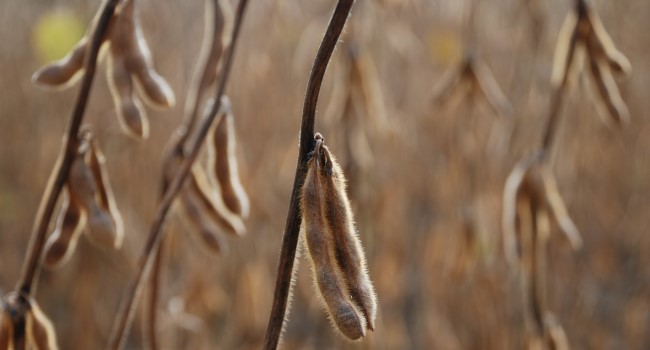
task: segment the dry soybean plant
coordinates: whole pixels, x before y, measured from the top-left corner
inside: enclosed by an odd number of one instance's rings
[[[7,294],[2,298],[3,320],[3,336],[6,347],[25,348],[26,342],[41,349],[52,349],[57,348],[53,330],[47,318],[39,309],[33,295],[41,265],[42,257],[46,241],[46,234],[57,204],[64,188],[73,174],[72,169],[76,162],[78,168],[86,167],[85,160],[80,159],[79,147],[80,143],[79,135],[96,68],[97,58],[103,38],[116,11],[118,0],[105,2],[94,23],[92,33],[89,37],[89,44],[85,55],[84,72],[79,93],[64,138],[64,147],[53,171],[40,205],[20,278],[14,291]],[[82,174],[87,179],[86,188],[80,188],[86,205],[92,205],[91,195],[92,184],[96,185],[93,173]],[[39,340],[32,336],[39,333]],[[100,209],[96,204],[92,209]]]
[[[243,220],[248,217],[250,209],[249,200],[239,178],[237,159],[235,154],[236,138],[234,126],[234,118],[228,98],[223,95],[218,116],[205,141],[208,152],[206,169],[199,163],[193,165],[189,178],[179,194],[180,205],[183,217],[190,228],[197,235],[200,246],[206,247],[209,252],[218,254],[227,250],[227,243],[222,236],[223,232],[236,236],[244,234],[246,230]],[[188,92],[186,110],[187,116],[185,122],[179,126],[170,139],[164,157],[163,166],[162,193],[165,193],[177,168],[187,156],[188,141],[198,120],[201,103],[205,105],[204,111],[209,111],[216,102],[207,99],[207,90],[214,86],[218,78],[224,50],[223,38],[227,20],[233,20],[227,3],[223,1],[206,1],[205,36],[199,64],[194,76],[192,88]],[[156,333],[157,305],[161,280],[163,240],[155,252],[145,329],[150,348],[158,349]]]
[[[345,189],[345,181],[340,168],[325,145],[322,135],[314,132],[316,107],[323,78],[332,54],[353,5],[354,0],[339,0],[337,4],[313,64],[305,96],[300,133],[300,147],[278,267],[272,308],[264,342],[264,349],[277,349],[284,326],[296,265],[298,241],[304,240],[312,266],[315,282],[325,308],[336,328],[349,339],[356,340],[366,335],[367,329],[373,330],[377,308],[376,297],[366,269],[365,257],[358,239]]]
[[[445,72],[433,88],[432,100],[438,108],[452,110],[455,114],[459,114],[455,129],[452,135],[451,146],[452,152],[460,153],[454,158],[465,162],[462,173],[467,178],[466,189],[461,205],[458,209],[461,225],[462,242],[455,263],[454,274],[461,277],[475,265],[479,231],[478,208],[475,208],[475,203],[481,191],[477,178],[479,171],[477,167],[482,158],[481,149],[476,147],[477,142],[464,142],[468,134],[475,140],[473,131],[467,129],[465,119],[461,119],[465,115],[471,118],[475,117],[475,105],[480,101],[486,104],[493,113],[504,118],[510,118],[513,113],[513,107],[496,80],[492,71],[478,53],[478,42],[476,32],[476,14],[479,8],[480,2],[476,0],[465,4],[464,33],[464,52],[459,62],[453,67]]]
[[[620,125],[628,122],[629,116],[627,108],[621,97],[612,73],[628,74],[632,68],[626,57],[616,49],[614,43],[607,33],[598,15],[585,0],[576,0],[571,11],[566,17],[557,42],[551,80],[551,95],[546,124],[540,149],[516,164],[506,181],[503,198],[503,238],[506,260],[518,273],[523,298],[527,335],[527,348],[532,349],[569,349],[569,341],[559,321],[550,309],[547,300],[547,274],[546,259],[551,228],[551,218],[556,222],[574,250],[581,249],[582,239],[559,192],[557,181],[553,175],[550,160],[550,149],[557,129],[561,106],[571,84],[583,70],[587,70],[591,78],[591,85],[596,91],[593,96],[599,111],[610,125]]]
[[[27,346],[39,349],[57,349],[57,342],[52,324],[40,309],[33,295],[41,263],[49,267],[58,266],[70,256],[82,231],[86,231],[92,242],[114,248],[121,247],[124,234],[122,219],[117,209],[105,166],[105,161],[91,128],[81,126],[96,69],[100,48],[105,45],[110,49],[108,79],[123,129],[132,136],[143,138],[148,137],[148,122],[139,99],[134,94],[134,85],[142,91],[145,100],[156,106],[169,107],[174,104],[174,95],[166,82],[152,69],[152,61],[141,31],[137,14],[136,0],[109,0],[104,2],[86,35],[64,59],[46,66],[33,75],[34,82],[42,85],[66,87],[73,83],[76,76],[82,76],[81,87],[64,140],[65,146],[43,197],[20,281],[15,290],[2,297],[2,311],[0,315],[0,349],[22,349]],[[223,97],[247,0],[239,1],[228,49],[221,60],[221,48],[214,50],[216,57],[205,64],[204,79],[199,83],[201,92],[212,85],[216,85],[215,95],[197,129],[193,142],[187,141],[180,159],[175,158],[164,175],[164,192],[134,279],[130,285],[115,323],[108,347],[116,349],[122,348],[134,313],[139,290],[148,273],[163,234],[162,226],[174,200],[183,187],[182,201],[187,204],[187,194],[200,197],[192,203],[209,207],[201,210],[219,210],[210,221],[229,215],[240,222],[232,230],[237,233],[243,233],[244,227],[240,217],[247,216],[248,200],[239,180],[234,152],[235,145],[233,119],[226,101],[219,120],[216,115],[222,110]],[[209,144],[209,177],[200,172],[200,165],[193,165],[204,142]],[[59,215],[54,225],[54,231],[46,242],[46,234],[58,202],[61,202]],[[215,30],[212,47],[221,46],[222,31]],[[215,1],[214,7],[218,17],[221,6]],[[196,110],[190,118],[192,126],[197,116]],[[215,18],[213,22],[223,25],[221,18]],[[184,185],[191,171],[191,181]],[[192,131],[184,124],[180,129]],[[213,136],[206,142],[208,134]]]

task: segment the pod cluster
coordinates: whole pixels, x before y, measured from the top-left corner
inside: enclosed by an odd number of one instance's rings
[[[145,139],[149,133],[149,123],[142,103],[135,91],[137,86],[141,96],[149,105],[162,108],[169,108],[175,104],[174,94],[168,83],[154,70],[150,51],[144,39],[136,7],[136,0],[125,0],[116,12],[109,25],[103,44],[109,48],[107,77],[122,129],[133,137]],[[39,85],[53,87],[66,87],[71,85],[83,70],[85,57],[94,25],[92,23],[85,37],[80,40],[67,56],[58,61],[47,64],[34,73],[32,80]]]
[[[574,249],[579,249],[583,243],[577,228],[568,213],[566,206],[559,193],[556,180],[548,166],[542,162],[544,153],[539,152],[519,162],[507,178],[504,194],[503,215],[504,250],[508,263],[517,271],[524,298],[524,315],[528,336],[528,348],[568,349],[565,332],[556,317],[548,308],[546,293],[546,265],[547,247],[551,230],[551,217],[555,221]]]
[[[502,91],[489,67],[472,52],[467,50],[462,60],[455,68],[446,72],[434,88],[433,101],[442,106],[449,104],[453,101],[457,102],[461,99],[475,96],[479,96],[486,101],[490,108],[500,115],[505,116],[510,116],[513,112],[512,106],[505,95]]]
[[[303,241],[310,260],[316,287],[321,297],[325,308],[336,328],[346,337],[353,340],[359,339],[366,335],[367,329],[374,330],[377,307],[376,295],[368,274],[363,250],[357,234],[345,186],[345,179],[339,166],[324,143],[323,136],[317,133],[315,137],[316,145],[307,164],[307,172],[301,194],[301,204]]]
[[[49,236],[45,246],[44,261],[45,266],[51,268],[58,267],[72,255],[82,231],[85,229],[86,234],[90,241],[97,246],[116,249],[120,248],[124,237],[123,221],[116,205],[114,195],[109,180],[104,157],[90,131],[86,129],[81,132],[78,148],[69,173],[62,195],[62,203],[52,232]]]
[[[504,250],[508,261],[513,267],[527,254],[526,250],[532,238],[529,233],[533,230],[539,235],[541,239],[546,240],[550,233],[549,218],[553,218],[574,249],[579,249],[582,245],[582,240],[578,230],[570,216],[558,189],[557,182],[550,168],[540,163],[540,154],[536,154],[517,163],[507,179],[504,192],[503,203],[503,218]]]
[[[26,349],[45,350],[54,350],[58,349],[56,336],[52,322],[49,319],[42,311],[34,299],[30,297],[26,298],[16,293],[10,293],[3,298],[0,313],[0,350]],[[21,328],[24,329],[24,333],[16,331]]]
[[[552,76],[552,85],[556,88],[564,87],[568,82],[575,80],[586,64],[588,74],[591,78],[596,105],[600,114],[613,124],[620,125],[629,122],[629,112],[627,106],[621,96],[615,80],[614,75],[627,76],[631,73],[631,65],[629,61],[616,47],[613,41],[607,32],[598,14],[589,6],[585,0],[577,0],[575,6],[567,16],[561,29],[558,39],[555,53]]]
[[[208,150],[207,168],[198,162],[193,165],[190,175],[186,181],[179,195],[179,199],[182,215],[190,227],[192,232],[196,233],[203,244],[210,251],[217,253],[227,249],[227,243],[222,235],[224,232],[235,236],[243,235],[246,231],[244,220],[248,217],[250,210],[249,200],[240,180],[236,155],[236,140],[233,117],[228,100],[224,97],[219,117],[215,118],[216,123],[211,127],[209,135],[206,139]],[[164,190],[186,156],[182,144],[173,140],[165,158],[165,173]],[[180,135],[176,137],[181,140]]]

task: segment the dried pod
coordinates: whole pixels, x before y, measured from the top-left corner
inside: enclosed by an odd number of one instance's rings
[[[33,74],[32,81],[40,86],[47,87],[56,87],[65,88],[74,84],[83,71],[87,42],[87,38],[83,37],[72,49],[65,57],[59,60],[42,67]]]
[[[34,299],[30,299],[30,310],[27,315],[26,322],[26,327],[27,343],[37,350],[53,350],[58,349],[55,331],[51,321],[48,318],[40,309]]]
[[[147,138],[149,128],[144,109],[134,92],[134,81],[139,89],[142,97],[151,105],[166,108],[173,106],[175,102],[174,94],[169,85],[153,68],[151,55],[144,39],[135,6],[136,0],[125,0],[112,19],[105,38],[104,45],[109,45],[109,53],[107,74],[109,83],[121,125],[124,130],[132,136],[139,138]],[[56,86],[70,86],[73,77],[83,69],[83,63],[88,44],[89,32],[75,47],[72,52],[61,60],[47,65],[41,68],[33,75],[32,80],[39,85]]]
[[[610,116],[604,121],[612,120],[615,125],[627,124],[630,118],[627,106],[621,96],[611,71],[610,66],[605,60],[598,60],[591,58],[589,62],[593,83],[592,85],[596,91],[596,105],[601,115]]]
[[[345,178],[339,165],[330,153],[328,147],[322,144],[321,149],[324,161],[323,167],[319,173],[319,179],[325,192],[325,215],[330,227],[330,232],[334,241],[336,259],[344,275],[348,285],[350,294],[355,302],[360,308],[366,320],[369,329],[374,331],[374,323],[377,308],[375,293],[367,272],[366,263],[362,247],[355,228],[354,220],[346,190]]]
[[[204,64],[200,64],[199,67],[204,66],[210,68],[204,71],[207,74],[201,74],[204,72],[198,72],[200,76],[199,90],[204,90],[216,82],[219,64],[223,51],[224,46],[223,37],[224,29],[226,25],[225,15],[230,11],[229,4],[222,0],[217,1],[206,1],[205,22],[206,23],[204,37],[204,41],[202,47],[201,57]],[[208,24],[212,23],[212,29]]]
[[[316,146],[307,165],[308,169],[301,195],[302,227],[305,237],[304,241],[311,260],[315,281],[327,310],[338,330],[350,339],[358,339],[364,336],[367,328],[373,329],[376,315],[376,299],[372,285],[367,274],[363,252],[355,230],[352,215],[345,191],[345,183],[340,169],[324,144],[321,134],[315,134]]]
[[[582,245],[582,240],[576,226],[570,217],[557,188],[557,184],[551,170],[539,163],[542,154],[538,153],[530,157],[526,158],[518,163],[508,177],[504,190],[503,217],[504,253],[508,262],[514,267],[521,257],[522,240],[527,238],[521,231],[536,222],[536,229],[542,233],[546,232],[544,218],[550,213],[574,249],[579,249]],[[527,212],[537,216],[526,220]]]
[[[573,64],[576,60],[574,58],[577,42],[577,37],[576,26],[578,22],[578,15],[574,12],[570,12],[565,19],[562,26],[557,40],[552,69],[551,80],[552,85],[557,88],[565,84],[567,79],[571,75],[570,71],[574,70],[577,65]]]
[[[179,194],[179,200],[184,218],[194,232],[198,234],[201,240],[210,251],[218,253],[227,250],[227,243],[221,235],[224,231],[236,235],[245,234],[245,227],[240,217],[228,210],[222,199],[219,190],[211,187],[206,175],[200,165],[196,164],[192,169],[190,174]],[[170,142],[168,148],[165,152],[164,165],[163,192],[164,192],[184,158],[182,146],[179,142],[182,138],[182,133],[176,133]]]
[[[211,129],[212,135],[209,139],[208,156],[208,166],[212,180],[220,188],[223,201],[228,209],[233,213],[245,218],[249,216],[250,208],[249,199],[241,183],[236,155],[236,138],[234,124],[234,118],[231,111],[228,99],[224,97],[222,103],[225,113],[219,120],[217,124]]]
[[[549,211],[575,250],[580,249],[582,245],[582,239],[578,229],[569,215],[565,204],[559,193],[557,182],[550,169],[545,167],[540,170],[544,196],[544,202]]]
[[[67,182],[68,189],[70,194],[71,200],[77,202],[87,214],[87,234],[91,241],[101,246],[115,248],[117,241],[116,228],[109,212],[100,206],[97,199],[98,191],[98,187],[93,174],[90,168],[86,162],[85,156],[89,146],[86,142],[80,146],[80,150],[71,166]]]
[[[612,70],[617,73],[626,76],[630,74],[632,68],[630,63],[626,56],[617,49],[613,41],[605,29],[603,24],[600,18],[596,12],[582,1],[584,8],[584,20],[588,21],[591,34],[588,38],[587,43],[591,51],[604,57]]]
[[[187,181],[187,190],[193,193],[200,200],[203,205],[205,210],[209,216],[215,223],[227,233],[234,235],[243,235],[246,231],[245,225],[240,217],[229,210],[223,201],[218,187],[211,187],[207,177],[202,168],[198,166],[194,166],[190,177]]]
[[[124,236],[123,220],[115,202],[115,197],[109,181],[108,172],[105,163],[105,157],[99,148],[95,140],[91,138],[89,141],[90,149],[86,157],[86,160],[94,177],[97,188],[97,197],[99,206],[105,211],[109,213],[115,228],[115,232],[114,247],[118,249],[121,247]]]
[[[329,228],[324,216],[325,194],[318,173],[321,169],[321,160],[318,153],[322,143],[316,145],[315,152],[308,164],[309,169],[306,176],[301,198],[302,219],[302,229],[305,235],[305,242],[312,264],[312,269],[318,288],[331,319],[340,331],[347,337],[351,339],[358,339],[364,336],[366,331],[365,321],[360,315],[356,307],[349,299],[346,283],[342,278],[342,274],[333,257],[334,242],[331,241],[330,235],[327,231]]]
[[[458,66],[454,69],[445,73],[438,84],[434,89],[434,101],[442,106],[458,96],[464,96],[469,93],[471,97],[477,94],[482,97],[495,112],[503,116],[509,116],[513,113],[512,106],[505,95],[500,88],[489,67],[474,55],[471,51],[466,53],[463,59]]]
[[[574,81],[573,76],[580,71],[586,59],[588,65],[594,91],[594,99],[600,115],[606,117],[604,121],[617,125],[626,124],[629,120],[629,111],[621,96],[613,76],[614,73],[628,75],[632,69],[629,61],[615,46],[611,38],[607,33],[597,13],[583,0],[578,0],[575,7],[566,17],[557,42],[553,66],[552,85],[557,90],[563,89],[568,81]]]
[[[201,246],[205,246],[210,251],[218,254],[226,251],[228,246],[226,241],[221,234],[222,230],[209,215],[204,202],[195,192],[185,189],[180,194],[180,203],[183,210],[183,215],[187,223],[191,226],[191,230],[199,235],[200,241],[206,245],[200,244]]]
[[[58,349],[55,331],[52,323],[42,311],[34,299],[24,295],[13,292],[4,296],[2,302],[2,312],[0,312],[0,350],[19,349],[54,350]],[[19,328],[22,332],[18,332]]]
[[[107,70],[109,86],[116,106],[118,106],[117,113],[120,124],[123,130],[133,137],[144,139],[148,138],[149,132],[149,122],[144,109],[140,101],[134,98],[134,88],[132,79],[130,73],[127,68],[125,60],[120,57],[114,58],[109,56],[108,61],[108,70]]]
[[[505,95],[502,91],[488,66],[481,61],[477,60],[473,66],[473,71],[476,81],[476,86],[481,94],[492,108],[496,112],[504,116],[509,116],[513,114],[512,106]]]
[[[517,237],[519,232],[518,228],[518,224],[521,220],[518,210],[520,203],[523,199],[519,196],[519,192],[525,177],[530,167],[537,161],[537,156],[533,156],[517,163],[508,177],[506,181],[504,192],[503,211],[503,215],[502,219],[504,252],[507,262],[512,266],[516,266],[520,256]]]
[[[0,350],[8,350],[13,349],[13,325],[11,321],[10,315],[6,313],[4,309],[4,304],[0,309]]]
[[[47,240],[44,250],[45,251],[44,262],[45,266],[49,268],[54,268],[59,266],[66,261],[67,261],[74,251],[79,238],[86,223],[86,213],[77,202],[70,200],[69,196],[66,189],[58,218],[57,219],[54,230]]]
[[[350,93],[354,99],[360,99],[359,103],[364,105],[366,117],[373,121],[370,126],[375,127],[379,130],[384,130],[387,126],[387,114],[382,90],[375,63],[373,57],[367,49],[364,49],[354,44],[351,44],[347,46],[347,52],[350,59],[349,75]]]

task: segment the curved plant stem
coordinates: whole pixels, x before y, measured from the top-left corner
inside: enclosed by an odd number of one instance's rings
[[[162,228],[170,208],[190,170],[199,152],[201,146],[221,106],[221,100],[229,75],[245,9],[247,4],[247,0],[240,0],[236,13],[231,43],[225,54],[222,69],[215,96],[215,101],[209,113],[202,122],[189,153],[176,172],[159,205],[144,248],[139,260],[136,274],[127,287],[126,293],[115,320],[108,345],[108,349],[121,349],[131,324],[135,311],[143,282],[147,277],[154,259],[155,252],[165,232]]]
[[[145,311],[144,323],[145,321],[144,330],[146,339],[150,350],[156,350],[159,348],[156,335],[157,323],[157,306],[159,299],[159,294],[161,282],[162,267],[164,262],[163,250],[165,245],[165,240],[163,239],[160,243],[154,254],[154,262],[149,291],[149,295],[147,308]]]
[[[84,65],[84,73],[78,96],[63,140],[65,144],[63,151],[56,163],[40,204],[31,238],[29,244],[27,256],[24,263],[20,279],[16,287],[17,292],[27,296],[33,293],[35,281],[38,274],[47,231],[52,216],[59,196],[65,183],[78,146],[78,140],[77,136],[82,123],[87,103],[94,78],[98,54],[110,21],[114,14],[119,0],[106,0],[103,5],[102,12],[96,23],[86,57]]]
[[[304,181],[309,152],[313,149],[315,143],[313,139],[316,107],[323,78],[331,56],[345,24],[354,0],[339,0],[333,14],[316,56],[311,72],[306,92],[303,109],[300,136],[300,147],[293,187],[281,247],[280,258],[277,271],[273,303],[264,341],[264,350],[277,349],[285,317],[291,285],[291,281],[301,222],[301,214],[299,208],[299,193]]]
[[[189,138],[195,128],[198,120],[200,108],[210,86],[211,75],[218,69],[218,61],[222,59],[223,49],[221,39],[225,25],[225,19],[219,4],[219,0],[212,0],[212,7],[206,6],[206,28],[204,42],[201,49],[201,55],[197,63],[197,68],[193,74],[191,85],[187,93],[185,110],[186,118],[182,124],[178,126],[175,132],[180,137],[177,141],[173,136],[170,141],[178,144],[184,150],[189,149]],[[159,298],[161,279],[161,270],[164,264],[164,259],[162,251],[165,243],[163,238],[155,252],[154,263],[147,301],[146,313],[143,326],[149,349],[158,350],[158,344],[156,336],[157,320],[157,306]],[[166,189],[161,193],[161,200]],[[210,31],[210,21],[213,25]],[[213,14],[209,15],[210,9]]]
[[[551,97],[549,109],[549,113],[547,119],[543,133],[542,148],[543,156],[546,157],[554,139],[557,130],[559,113],[562,103],[563,97],[562,95],[564,91],[563,86],[556,88],[551,92]]]

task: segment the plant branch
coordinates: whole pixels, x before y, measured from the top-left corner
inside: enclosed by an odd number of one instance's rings
[[[206,2],[205,31],[200,57],[197,63],[197,68],[193,74],[191,85],[187,93],[185,110],[186,118],[177,128],[175,132],[176,135],[171,138],[169,148],[179,147],[182,151],[189,148],[189,138],[195,128],[199,114],[200,107],[210,86],[216,81],[223,52],[223,45],[222,38],[225,25],[225,18],[218,0],[207,1]],[[150,282],[148,303],[144,320],[144,330],[150,350],[158,350],[158,344],[156,336],[157,314],[161,277],[164,260],[162,256],[162,251],[165,243],[162,239],[155,253],[152,275]],[[163,188],[161,199],[167,189]]]
[[[112,349],[121,349],[132,322],[141,288],[151,268],[155,251],[164,235],[162,228],[172,204],[185,180],[197,156],[210,127],[215,119],[221,106],[221,98],[224,93],[226,83],[228,79],[245,9],[248,1],[240,0],[236,13],[234,26],[230,45],[225,53],[222,71],[215,96],[215,101],[208,115],[204,118],[188,154],[175,174],[159,205],[144,248],[139,260],[137,272],[127,287],[126,294],[119,311],[112,330],[108,347]]]
[[[291,281],[301,222],[301,214],[299,208],[299,194],[303,184],[307,167],[308,155],[315,145],[314,136],[315,113],[320,89],[325,72],[334,49],[349,15],[354,0],[339,0],[335,9],[316,56],[311,72],[306,92],[303,109],[300,134],[300,146],[294,182],[281,247],[280,258],[277,271],[273,303],[264,341],[264,349],[269,350],[277,348],[282,331],[291,285]]]
[[[153,268],[150,284],[149,292],[148,307],[145,311],[145,318],[144,316],[145,323],[144,327],[145,337],[148,342],[149,349],[154,350],[159,349],[156,335],[157,315],[157,306],[159,299],[159,290],[161,283],[162,266],[164,261],[163,248],[165,245],[165,240],[163,239],[154,253],[155,255],[152,270]]]
[[[57,201],[67,179],[78,145],[78,135],[83,119],[94,78],[98,54],[111,19],[114,14],[119,0],[105,0],[102,11],[96,23],[86,57],[84,65],[84,74],[79,92],[64,138],[65,145],[63,151],[56,163],[40,204],[20,279],[16,286],[17,292],[29,296],[33,291],[36,278],[38,274],[47,231],[50,222],[56,206]]]

